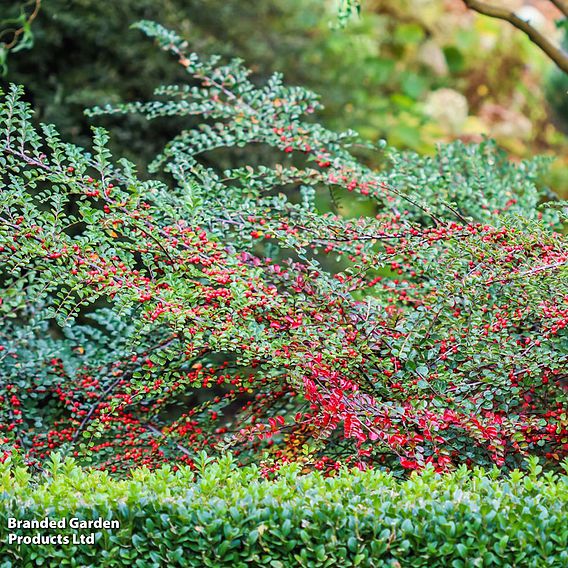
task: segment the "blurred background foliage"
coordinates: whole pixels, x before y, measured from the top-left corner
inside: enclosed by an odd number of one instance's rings
[[[338,129],[353,128],[370,140],[386,139],[390,145],[431,155],[437,143],[451,140],[480,141],[485,135],[493,138],[516,159],[543,153],[557,156],[545,183],[568,198],[568,81],[526,36],[505,23],[468,12],[461,0],[366,0],[360,16],[351,17],[340,30],[337,25],[338,0],[41,0],[1,0],[0,46],[6,65],[3,82],[23,83],[41,121],[54,123],[66,138],[88,146],[90,127],[82,112],[87,107],[120,101],[149,99],[155,86],[176,81],[184,71],[129,26],[138,19],[153,19],[187,36],[194,51],[244,58],[261,80],[276,70],[284,72],[287,82],[304,85],[319,93],[326,108],[321,117],[326,126]],[[112,128],[115,150],[143,166],[179,129],[166,121],[152,124],[132,116],[106,119],[105,125]],[[514,2],[550,35],[561,37],[550,2]],[[380,167],[381,154],[367,158]],[[40,4],[32,23],[27,21]]]

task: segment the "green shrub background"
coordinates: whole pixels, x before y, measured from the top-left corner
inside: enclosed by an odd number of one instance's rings
[[[547,182],[561,195],[568,195],[565,90],[562,81],[553,73],[554,65],[522,34],[504,22],[468,13],[461,0],[430,2],[415,0],[366,0],[360,17],[350,18],[341,30],[335,24],[339,0],[166,0],[123,0],[114,3],[111,18],[107,3],[96,0],[46,0],[30,27],[33,46],[8,54],[4,89],[9,82],[24,84],[41,121],[55,124],[64,137],[82,145],[89,144],[90,128],[82,110],[95,105],[148,98],[154,86],[165,81],[177,82],[182,72],[128,26],[141,19],[155,20],[188,38],[192,49],[201,53],[243,58],[261,80],[275,71],[283,71],[287,83],[305,86],[321,94],[326,108],[321,117],[327,127],[339,130],[353,128],[369,141],[386,138],[391,146],[432,154],[436,143],[458,138],[479,141],[481,133],[493,137],[511,154],[525,158],[541,152],[558,156]],[[132,118],[105,123],[113,129],[113,149],[144,166],[172,135],[173,124],[152,125]],[[466,98],[469,109],[464,123],[455,128],[427,112],[429,96],[440,89],[448,89]],[[25,5],[28,15],[34,2],[11,1],[0,16],[0,30],[13,26],[4,20],[18,15]]]
[[[404,481],[380,471],[340,471],[336,476],[327,478],[315,472],[303,476],[297,466],[285,466],[276,480],[261,479],[257,467],[236,468],[230,455],[216,462],[202,456],[197,473],[183,467],[176,471],[168,467],[152,472],[143,469],[134,471],[131,478],[118,481],[101,472],[87,472],[70,461],[62,462],[56,455],[45,477],[34,484],[27,469],[8,463],[1,466],[0,553],[3,568],[46,565],[71,566],[256,566],[280,568],[295,566],[415,566],[426,567],[521,566],[566,566],[568,562],[568,527],[564,519],[568,504],[568,477],[544,472],[535,460],[526,474],[514,470],[508,478],[500,478],[497,471],[459,469],[452,474],[438,475],[431,469]],[[95,545],[43,546],[6,546],[8,516],[40,519],[47,515],[56,518],[66,517],[119,519],[121,530],[101,530]],[[33,531],[14,530],[20,534],[33,534]]]

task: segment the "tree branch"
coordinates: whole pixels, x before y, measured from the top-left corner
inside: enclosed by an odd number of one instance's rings
[[[494,18],[503,20],[508,22],[518,29],[524,32],[530,39],[537,46],[564,72],[568,74],[568,54],[528,23],[513,12],[507,9],[491,5],[481,1],[475,0],[463,0],[465,5],[470,9],[481,14]],[[554,3],[563,12],[568,9],[564,2],[560,0]]]
[[[565,16],[568,17],[568,2],[563,0],[550,0],[553,5]]]

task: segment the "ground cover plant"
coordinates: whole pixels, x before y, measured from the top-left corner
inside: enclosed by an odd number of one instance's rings
[[[1,437],[4,461],[18,452],[29,466],[40,471],[53,452],[119,475],[139,466],[193,465],[198,452],[234,452],[240,464],[257,463],[265,476],[291,462],[330,473],[344,465],[394,470],[398,475],[429,465],[441,472],[465,466],[525,467],[528,456],[539,456],[547,468],[558,469],[567,449],[568,249],[562,228],[567,208],[537,186],[543,159],[511,164],[493,143],[448,145],[429,158],[366,144],[352,132],[334,133],[317,123],[318,97],[303,88],[287,86],[278,74],[258,85],[241,62],[199,57],[173,32],[148,21],[137,26],[177,59],[189,78],[185,83],[157,88],[155,100],[91,109],[90,116],[133,113],[154,121],[173,119],[181,131],[152,163],[149,175],[107,150],[108,133],[98,126],[89,151],[61,140],[53,126],[36,125],[21,88],[12,86],[1,103],[0,284]],[[343,199],[359,200],[372,215],[345,218],[324,207],[329,195],[337,208]],[[369,152],[382,152],[391,165],[378,173],[364,165]],[[238,161],[242,147],[258,151],[257,158],[226,170],[222,164]]]

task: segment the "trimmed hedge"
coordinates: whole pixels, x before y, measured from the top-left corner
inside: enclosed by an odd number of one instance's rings
[[[213,463],[203,458],[197,474],[188,469],[135,470],[128,480],[113,480],[104,472],[82,470],[71,460],[63,462],[55,457],[46,476],[34,479],[26,468],[7,463],[0,466],[1,518],[0,565],[21,567],[41,565],[78,566],[256,566],[282,568],[297,566],[422,566],[426,567],[513,566],[568,566],[568,476],[543,473],[537,462],[532,462],[529,473],[512,472],[507,479],[499,478],[499,473],[460,469],[456,473],[440,475],[429,469],[402,482],[381,471],[342,471],[330,479],[316,473],[301,475],[298,466],[284,467],[275,481],[263,480],[255,467],[237,469],[229,456]],[[47,516],[56,519],[111,519],[120,521],[120,529],[8,529],[8,518],[40,520]],[[8,544],[9,533],[24,535],[95,535],[95,544]]]

